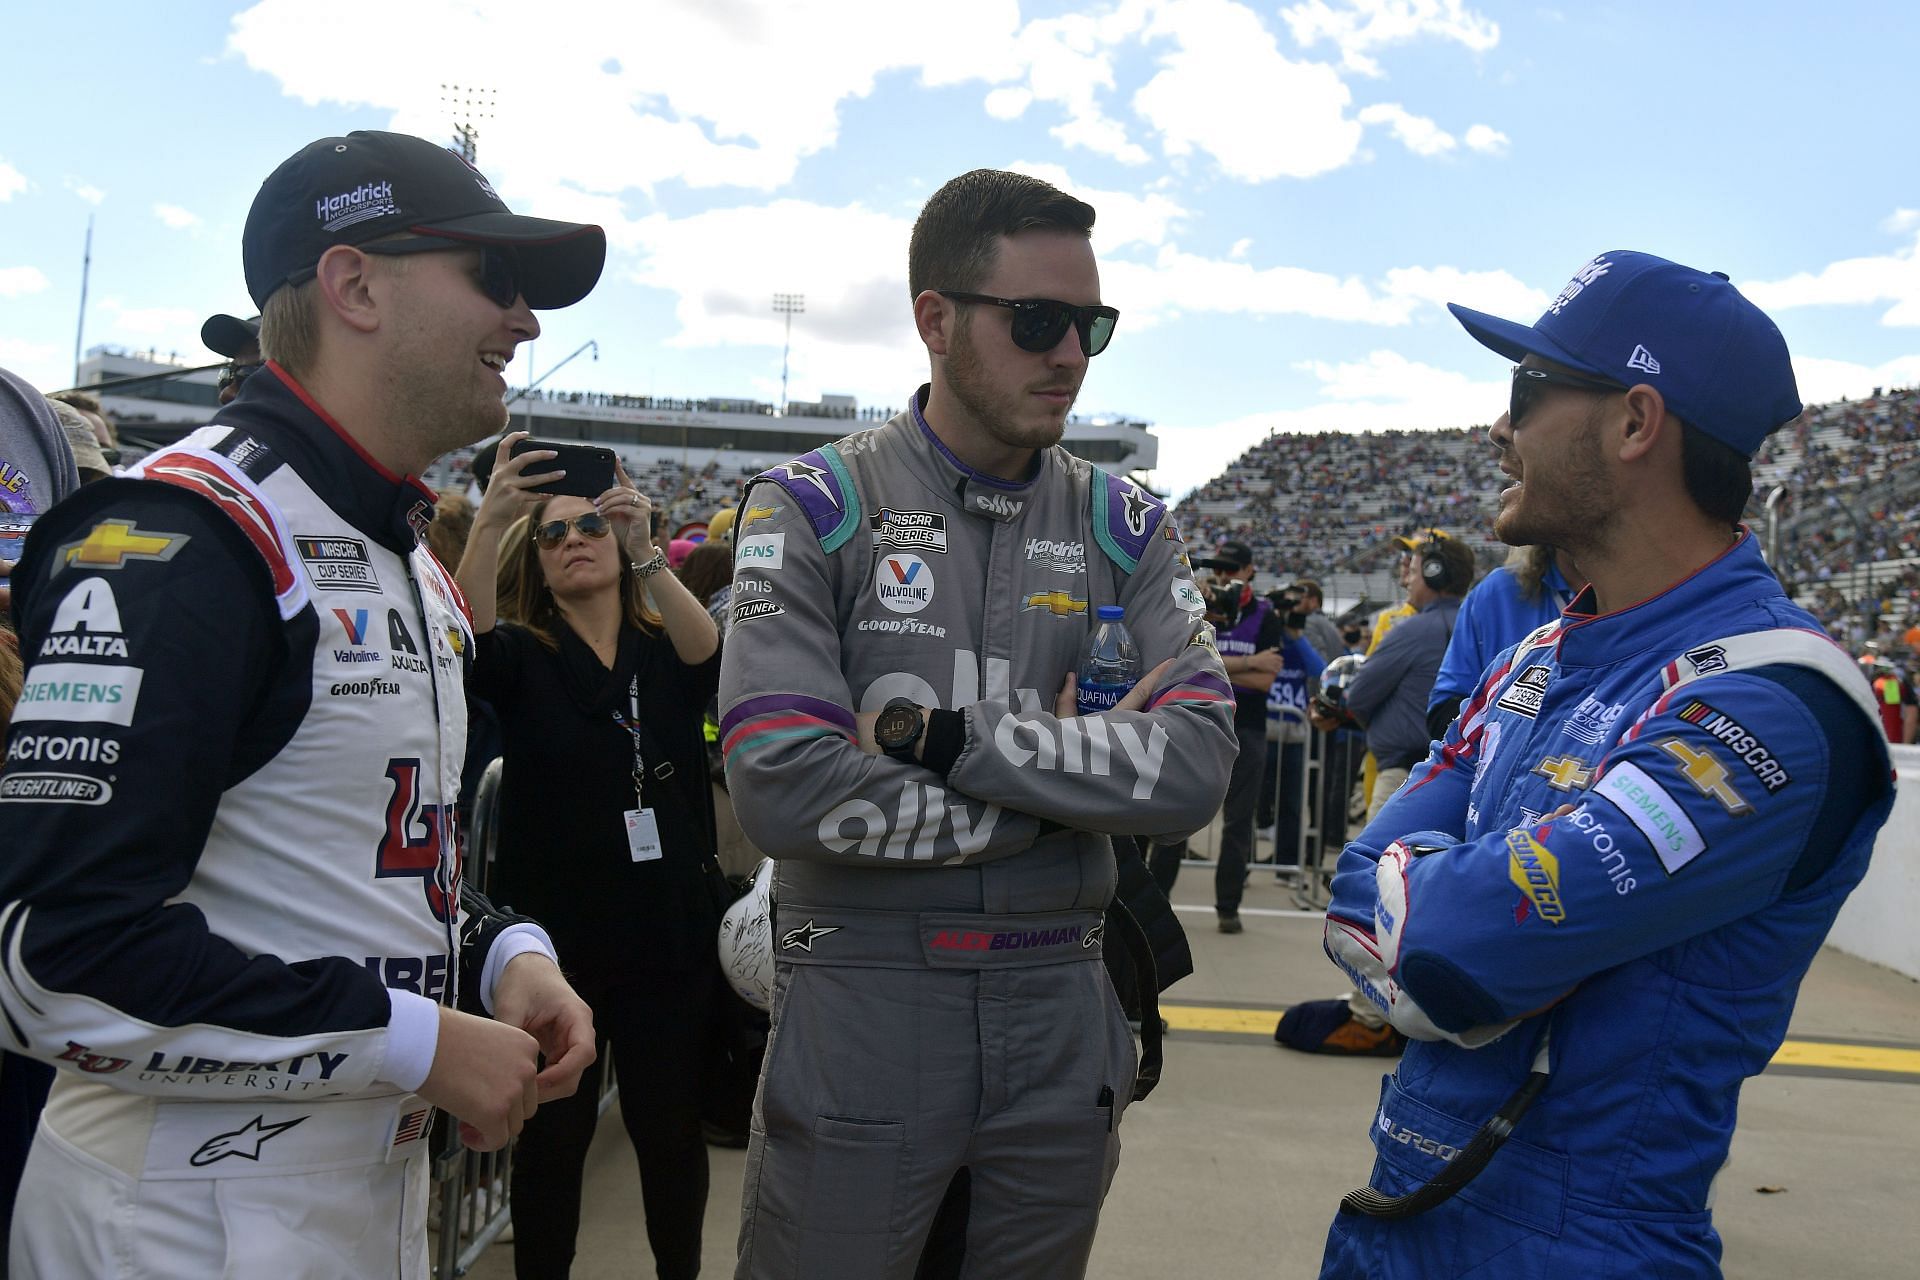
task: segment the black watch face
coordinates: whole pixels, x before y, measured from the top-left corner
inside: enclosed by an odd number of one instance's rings
[[[916,707],[890,707],[883,710],[875,723],[875,739],[883,749],[893,749],[909,744],[915,735],[919,718]]]

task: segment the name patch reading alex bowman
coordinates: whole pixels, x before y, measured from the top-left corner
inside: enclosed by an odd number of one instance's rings
[[[295,536],[296,547],[314,585],[322,590],[348,590],[378,593],[383,589],[372,565],[366,542],[356,538],[340,536]]]
[[[1536,718],[1543,703],[1552,668],[1545,665],[1535,665],[1527,668],[1513,680],[1497,701],[1496,706],[1531,719]]]

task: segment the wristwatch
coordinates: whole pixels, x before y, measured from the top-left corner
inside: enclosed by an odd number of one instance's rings
[[[904,697],[895,697],[887,703],[875,721],[874,732],[876,742],[884,753],[898,759],[913,761],[914,749],[926,728],[926,718],[916,703]]]
[[[669,564],[665,551],[656,547],[654,555],[646,561],[633,564],[630,569],[634,575],[643,579],[648,578],[657,573],[668,568]]]

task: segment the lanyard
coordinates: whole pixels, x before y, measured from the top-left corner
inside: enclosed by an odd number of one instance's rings
[[[634,755],[632,777],[638,807],[645,808],[644,783],[649,774],[657,780],[664,781],[674,775],[675,769],[671,761],[662,757],[661,762],[650,770],[646,764],[645,746],[650,736],[640,720],[637,699],[637,672],[630,679],[628,694],[629,714],[624,715],[617,709],[611,712],[614,721],[627,731],[631,737]]]

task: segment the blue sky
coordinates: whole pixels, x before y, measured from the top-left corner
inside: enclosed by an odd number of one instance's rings
[[[1445,316],[1449,299],[1530,319],[1580,264],[1602,249],[1640,248],[1729,275],[1782,324],[1810,401],[1920,380],[1920,180],[1913,169],[1911,71],[1920,7],[1879,3],[1499,4],[1449,0],[1133,0],[1081,5],[895,0],[546,0],[536,5],[478,0],[269,0],[256,4],[16,6],[8,38],[48,56],[15,60],[0,91],[0,363],[49,388],[69,382],[85,221],[96,219],[87,341],[201,354],[197,326],[212,311],[246,312],[238,237],[253,190],[277,162],[312,138],[365,127],[448,135],[443,83],[491,87],[491,118],[481,119],[480,165],[516,210],[603,222],[614,247],[601,287],[579,307],[544,316],[545,336],[508,371],[520,383],[593,338],[600,361],[576,360],[547,386],[675,396],[779,396],[782,331],[770,295],[805,294],[793,331],[792,398],[839,392],[894,406],[925,376],[904,287],[906,236],[919,205],[945,178],[978,165],[1032,170],[1093,201],[1105,299],[1123,312],[1115,344],[1092,367],[1079,409],[1149,418],[1162,437],[1161,483],[1184,490],[1270,430],[1462,425],[1490,420],[1503,400],[1504,367]]]

